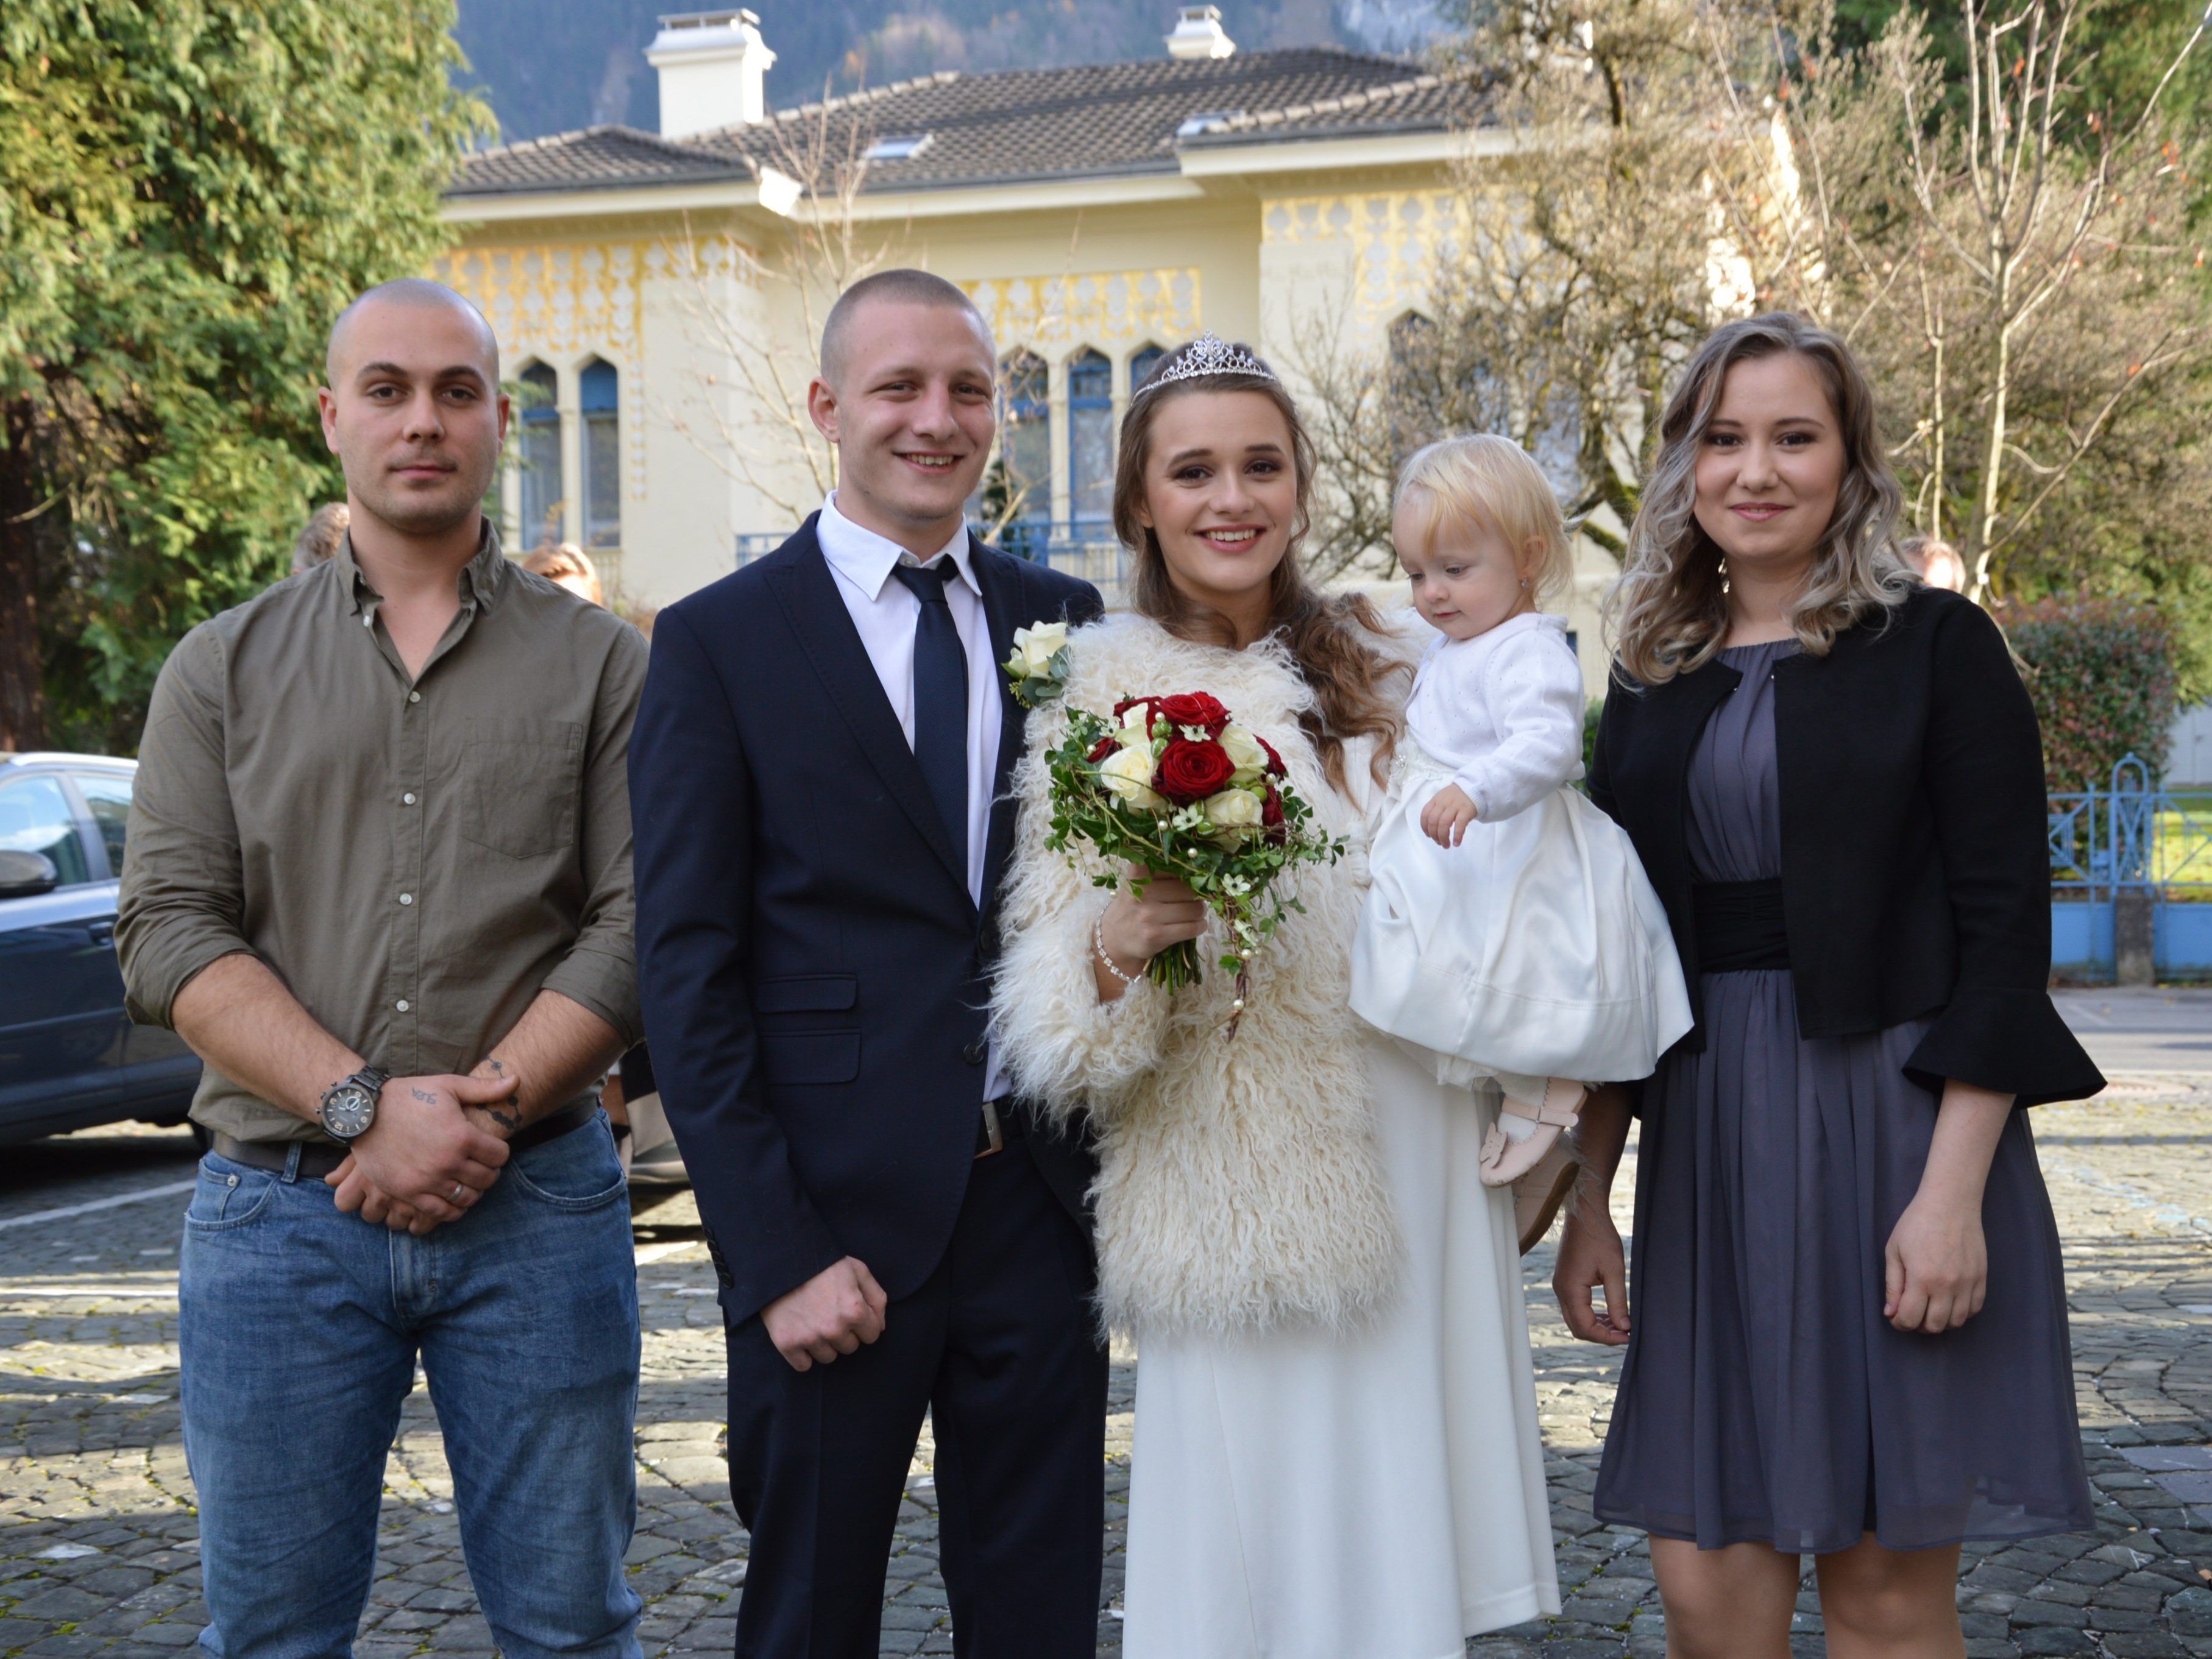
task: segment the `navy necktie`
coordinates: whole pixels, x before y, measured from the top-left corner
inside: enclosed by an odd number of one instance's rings
[[[892,572],[920,600],[913,654],[914,750],[931,794],[942,817],[963,878],[967,866],[969,803],[967,744],[969,667],[963,647],[950,609],[946,590],[958,574],[955,560],[947,553],[928,567],[898,564]]]

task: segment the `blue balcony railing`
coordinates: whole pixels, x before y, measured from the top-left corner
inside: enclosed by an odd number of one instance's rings
[[[995,533],[981,526],[974,526],[984,540],[1016,556],[1042,563],[1094,585],[1111,609],[1124,604],[1129,555],[1105,523],[1046,524],[1018,522],[1000,527]],[[735,563],[740,568],[772,551],[787,539],[786,532],[738,535],[735,539]]]

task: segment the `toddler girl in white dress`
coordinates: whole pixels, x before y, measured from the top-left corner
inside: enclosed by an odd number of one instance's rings
[[[1625,833],[1571,786],[1582,776],[1582,676],[1561,619],[1536,607],[1571,577],[1571,552],[1558,504],[1540,469],[1519,447],[1501,437],[1481,435],[1434,443],[1414,455],[1398,483],[1392,535],[1419,612],[1442,635],[1422,658],[1406,709],[1406,733],[1370,852],[1372,880],[1354,947],[1352,1002],[1356,1012],[1384,1031],[1433,1054],[1440,1083],[1495,1079],[1504,1100],[1480,1155],[1481,1180],[1496,1187],[1532,1177],[1543,1189],[1519,1208],[1549,1221],[1574,1172],[1561,1132],[1571,1127],[1589,1081],[1640,1079],[1691,1024],[1687,995],[1663,910]]]

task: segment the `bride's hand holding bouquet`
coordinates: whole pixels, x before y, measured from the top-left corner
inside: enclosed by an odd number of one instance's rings
[[[1210,913],[1223,919],[1226,934],[1220,967],[1237,975],[1230,1030],[1244,1006],[1249,961],[1298,901],[1273,889],[1278,877],[1298,863],[1335,861],[1346,847],[1316,824],[1310,807],[1290,788],[1281,757],[1209,693],[1124,696],[1109,717],[1069,704],[1064,736],[1046,755],[1051,777],[1049,847],[1064,851],[1080,842],[1121,868],[1092,876],[1097,885],[1121,890],[1093,932],[1099,966],[1119,984],[1100,979],[1101,994],[1111,1000],[1140,962],[1150,980],[1173,992],[1202,977],[1195,942]],[[1063,632],[1018,630],[1016,653],[1006,665],[1017,699],[1030,708],[1061,696],[1069,665]]]

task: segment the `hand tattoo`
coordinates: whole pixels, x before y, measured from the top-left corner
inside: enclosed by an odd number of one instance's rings
[[[420,1088],[410,1085],[410,1094],[417,1100],[427,1104],[440,1104],[440,1096],[434,1091],[427,1091]]]

